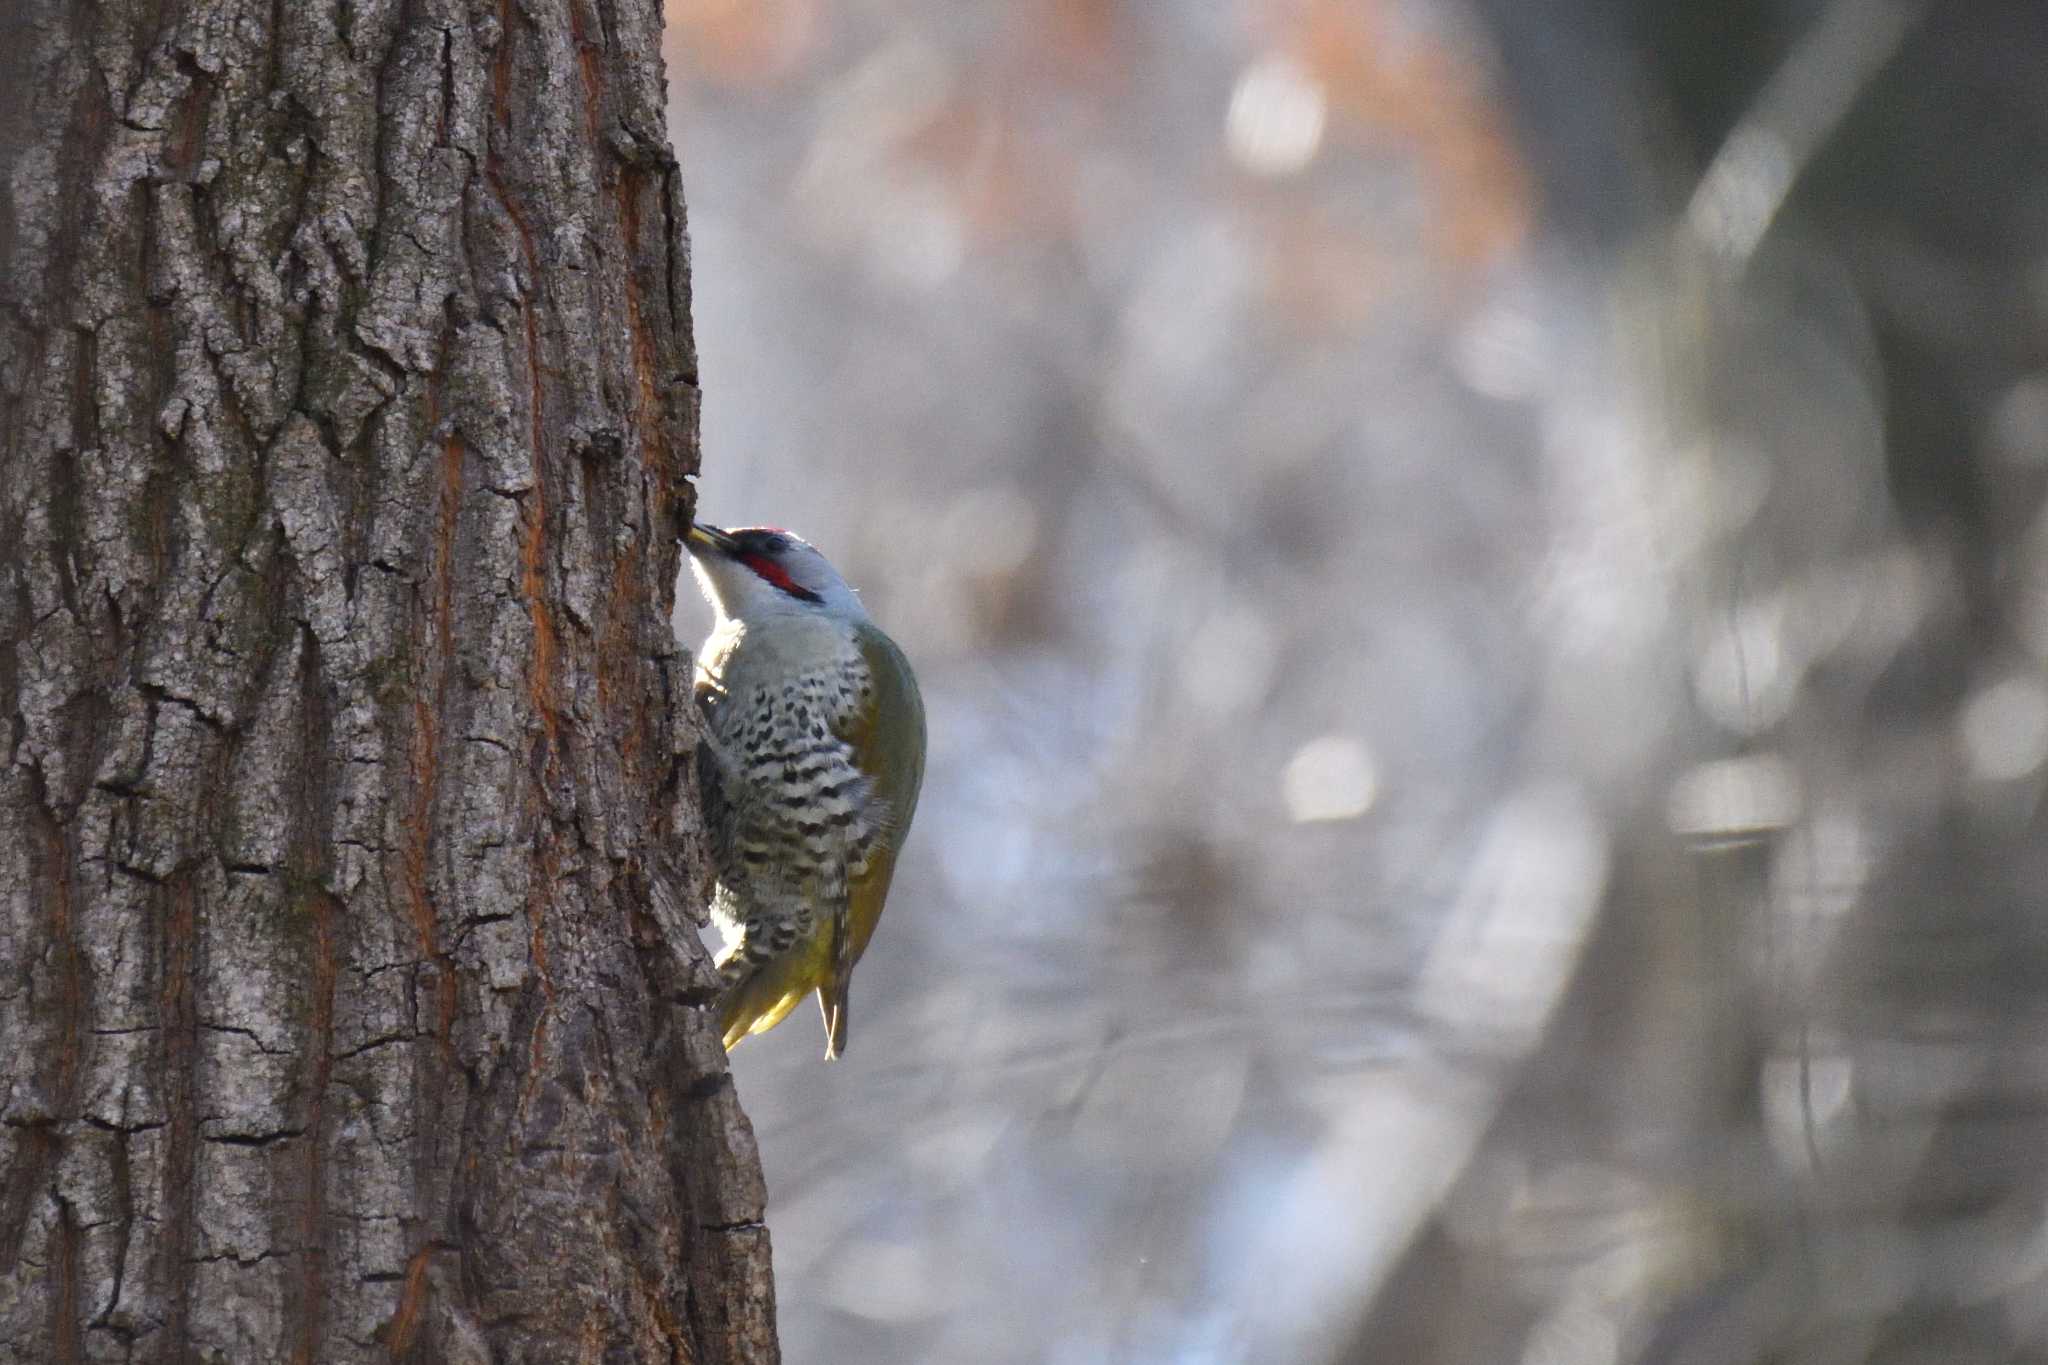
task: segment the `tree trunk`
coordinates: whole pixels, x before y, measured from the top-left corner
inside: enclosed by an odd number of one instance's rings
[[[705,1009],[712,977],[694,935],[704,880],[686,666],[667,625],[698,430],[683,203],[664,129],[657,0],[8,0],[0,85],[0,743],[0,1361],[760,1361],[776,1356],[760,1170]]]

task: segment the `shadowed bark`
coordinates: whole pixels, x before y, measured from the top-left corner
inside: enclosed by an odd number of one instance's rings
[[[656,0],[13,1],[0,56],[0,883],[0,1361],[772,1361],[768,1247],[756,1150],[704,1007],[712,979],[694,934],[704,877],[686,664],[666,624],[698,447],[682,187],[665,139]]]

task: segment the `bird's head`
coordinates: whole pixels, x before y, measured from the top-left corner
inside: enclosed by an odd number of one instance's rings
[[[743,528],[729,531],[694,523],[685,539],[699,585],[722,618],[759,619],[767,616],[812,613],[851,620],[867,619],[857,594],[818,550],[793,533],[774,528]]]

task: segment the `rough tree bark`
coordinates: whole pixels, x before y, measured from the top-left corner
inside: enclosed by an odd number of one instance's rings
[[[704,1008],[710,977],[691,928],[703,891],[687,670],[666,623],[696,457],[696,393],[681,185],[664,131],[657,0],[8,0],[0,69],[0,873],[0,1361],[757,1361],[776,1355],[759,1164]]]

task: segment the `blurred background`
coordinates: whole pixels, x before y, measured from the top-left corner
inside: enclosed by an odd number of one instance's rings
[[[813,1009],[733,1056],[766,1161],[784,1346],[791,1362],[1813,1362],[2048,1360],[2048,281],[2048,5],[1875,0],[668,0],[671,113],[689,201],[705,405],[704,517],[794,527],[832,555],[918,665],[931,716],[931,770],[888,915],[856,978],[850,1057],[827,1067]],[[677,628],[694,645],[708,619],[685,581]]]

